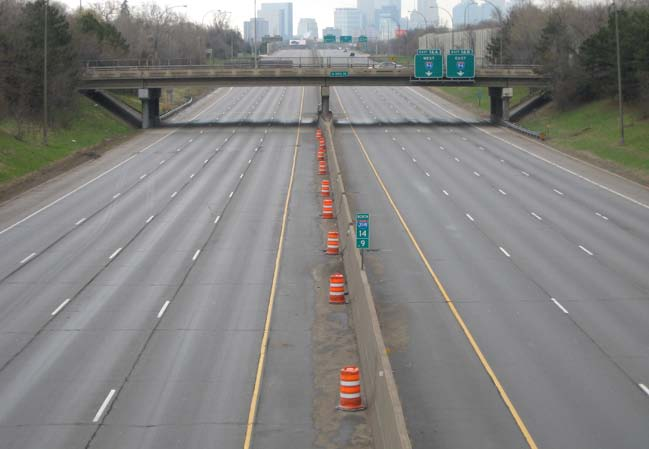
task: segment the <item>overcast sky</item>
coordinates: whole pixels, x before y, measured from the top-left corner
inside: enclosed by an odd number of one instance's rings
[[[218,9],[230,11],[232,18],[230,22],[233,27],[243,31],[243,22],[253,16],[254,12],[253,0],[168,0],[151,2],[150,0],[129,0],[129,4],[132,8],[147,3],[156,3],[163,7],[187,4],[187,8],[184,8],[189,19],[200,23],[204,16],[206,21],[210,21],[210,15],[205,16],[205,14]],[[293,15],[294,33],[297,32],[297,26],[299,19],[308,17],[316,19],[320,34],[323,27],[333,26],[333,12],[335,8],[344,7],[356,7],[356,0],[293,0]],[[417,0],[402,0],[402,16],[406,16],[408,11],[414,9]],[[454,6],[461,0],[438,0],[438,5],[450,10]],[[59,0],[73,8],[79,8],[79,0]],[[82,0],[84,4],[91,4],[101,0]],[[257,10],[262,2],[262,0],[257,0]],[[274,3],[276,1],[267,1],[263,2]],[[181,8],[175,10],[181,12]],[[443,18],[445,14],[439,14]]]

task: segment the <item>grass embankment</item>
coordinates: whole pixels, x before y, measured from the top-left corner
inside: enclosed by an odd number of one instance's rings
[[[551,104],[528,116],[521,121],[521,125],[532,130],[545,132],[551,145],[563,151],[601,166],[636,181],[649,185],[649,117],[643,117],[637,109],[627,105],[625,109],[625,145],[620,145],[620,140],[617,101],[608,99],[591,102],[567,111],[561,111]]]
[[[162,89],[160,101],[160,112],[163,114],[185,103],[191,97],[196,99],[210,91],[210,88],[200,87],[183,87],[172,89]],[[137,95],[137,90],[128,90],[126,91],[109,91],[109,93],[123,102],[135,110],[141,112],[141,102]]]
[[[483,116],[488,115],[490,110],[490,100],[487,87],[435,87],[434,90],[443,93],[444,97],[452,99],[475,112]],[[529,96],[530,92],[529,88],[521,87],[513,87],[513,96],[510,102],[510,109],[519,104]]]
[[[80,97],[80,108],[78,116],[67,129],[51,129],[48,138],[49,144],[46,148],[42,143],[42,131],[38,129],[28,133],[20,140],[14,138],[15,124],[8,122],[0,122],[0,185],[30,173],[34,172],[79,150],[97,145],[118,137],[127,135],[135,130],[101,107],[96,105],[85,97]]]

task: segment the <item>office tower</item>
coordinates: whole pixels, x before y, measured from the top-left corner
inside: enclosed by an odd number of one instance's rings
[[[359,36],[361,33],[363,20],[362,19],[362,13],[360,9],[356,8],[336,8],[334,11],[334,27],[340,30],[342,35],[349,35],[355,37]]]
[[[256,37],[257,43],[261,42],[263,36],[269,35],[269,26],[268,21],[262,18],[257,18],[257,24]],[[244,40],[247,42],[252,42],[254,38],[254,32],[253,25],[256,19],[252,18],[248,21],[244,21]]]
[[[262,3],[261,8],[258,13],[258,16],[268,21],[269,25],[269,34],[274,35],[278,35],[285,39],[290,39],[293,35],[293,5],[289,2],[284,3]]]
[[[300,38],[307,39],[318,39],[318,29],[316,20],[313,18],[300,18],[298,25],[298,31],[297,33]]]

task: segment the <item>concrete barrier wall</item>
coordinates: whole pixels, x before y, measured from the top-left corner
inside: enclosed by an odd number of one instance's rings
[[[401,404],[389,359],[387,355],[380,327],[373,296],[365,271],[361,269],[361,253],[355,246],[355,231],[353,219],[347,198],[333,139],[335,128],[328,122],[320,121],[327,138],[328,166],[332,188],[337,222],[340,235],[340,248],[342,252],[345,272],[356,336],[360,353],[362,390],[368,407],[368,416],[372,431],[375,449],[412,449],[411,443],[409,438]]]

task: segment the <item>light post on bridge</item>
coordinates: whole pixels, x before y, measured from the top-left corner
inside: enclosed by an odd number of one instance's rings
[[[454,48],[454,28],[453,17],[451,13],[446,9],[442,7],[436,6],[430,6],[430,8],[440,10],[447,13],[449,16],[451,24],[451,48]]]
[[[499,64],[502,65],[503,63],[503,28],[502,13],[499,7],[498,7],[493,3],[489,0],[482,0],[486,3],[492,6],[495,10],[497,14],[499,22],[500,27],[499,52]]]
[[[429,43],[428,34],[429,36],[428,29],[428,22],[424,14],[416,10],[411,10],[413,11],[409,11],[409,13],[416,13],[420,15],[424,20],[425,28],[426,32],[425,36],[426,42],[426,48],[429,48]]]

